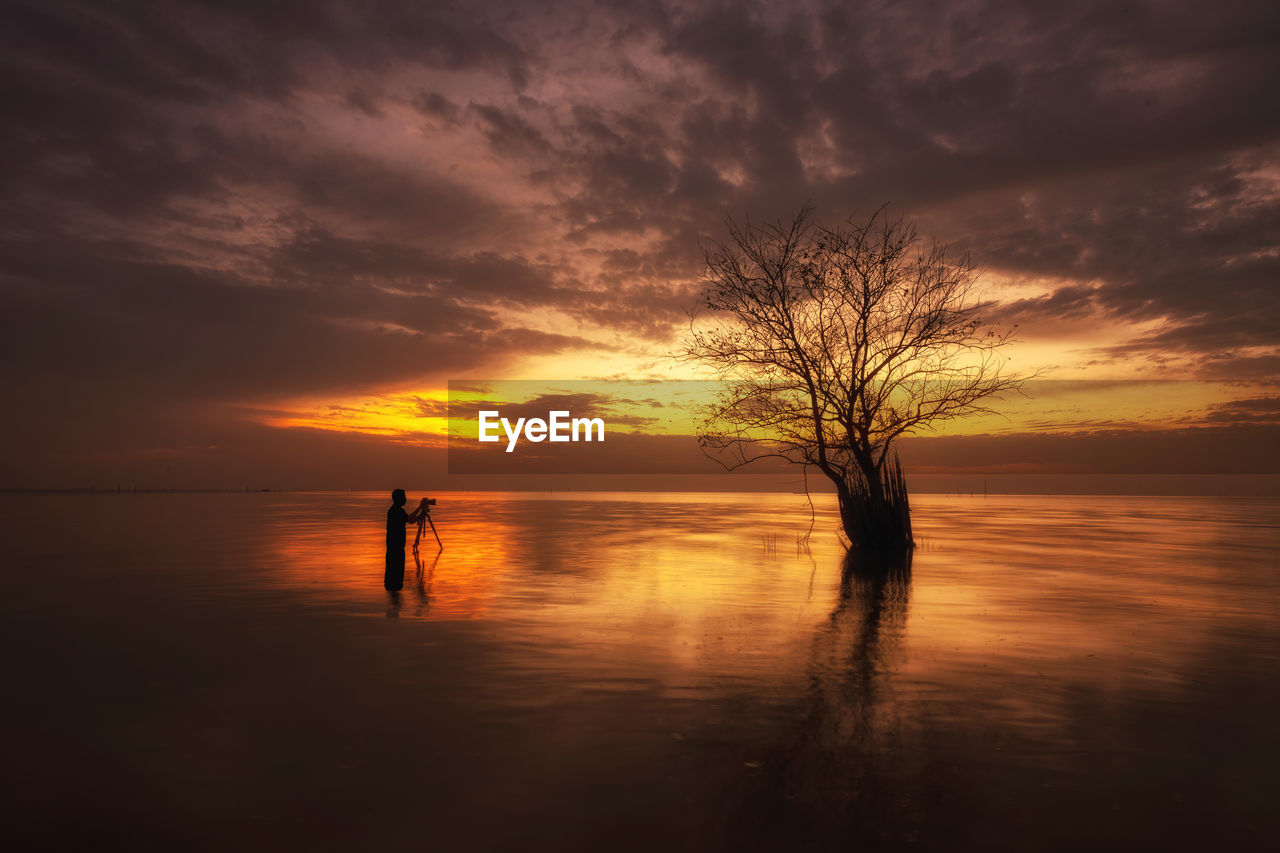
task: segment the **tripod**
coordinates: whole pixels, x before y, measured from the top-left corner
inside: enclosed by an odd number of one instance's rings
[[[424,504],[422,515],[418,518],[417,530],[413,547],[415,553],[418,549],[420,540],[423,534],[426,524],[430,524],[433,533],[441,550],[443,546],[430,515],[429,507]]]

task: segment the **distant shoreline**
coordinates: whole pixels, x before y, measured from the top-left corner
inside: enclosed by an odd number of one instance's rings
[[[1148,496],[1155,497],[1280,497],[1280,474],[1138,474],[1134,475],[1112,474],[979,474],[923,475],[907,478],[913,495],[991,496],[1006,495]],[[423,488],[407,488],[411,492],[454,493],[517,493],[540,494],[575,492],[590,493],[727,493],[772,494],[803,493],[803,486],[796,478],[765,475],[726,475],[708,483],[706,477],[637,476],[608,478],[608,484],[564,478],[548,485],[545,481],[534,487],[512,482],[466,486],[449,483]],[[243,487],[237,488],[128,486],[124,487],[0,487],[0,495],[88,495],[237,494],[242,495],[389,492],[390,487]],[[817,478],[810,478],[810,489],[815,495],[828,492]]]

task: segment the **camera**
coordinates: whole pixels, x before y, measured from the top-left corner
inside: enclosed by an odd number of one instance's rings
[[[437,499],[432,498],[428,498],[423,500],[426,505],[437,505]]]

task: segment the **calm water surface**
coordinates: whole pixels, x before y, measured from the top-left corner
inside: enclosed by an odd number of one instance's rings
[[[1187,849],[1257,846],[1276,836],[1280,636],[1280,502],[1264,499],[917,496],[914,500],[918,548],[909,571],[843,582],[832,507],[820,501],[809,540],[810,511],[802,495],[443,493],[434,515],[445,549],[428,537],[398,596],[381,588],[385,495],[353,493],[4,497],[3,622],[13,777],[19,782],[7,833],[33,848],[112,842],[151,847],[475,849]]]

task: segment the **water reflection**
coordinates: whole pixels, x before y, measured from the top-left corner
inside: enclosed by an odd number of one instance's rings
[[[410,600],[412,607],[407,613],[415,618],[425,618],[430,615],[431,593],[435,571],[442,555],[441,551],[435,550],[424,560],[418,548],[413,548],[412,553],[414,564],[414,576],[412,584],[413,592],[401,591],[387,591],[389,605],[386,614],[388,618],[399,618],[406,605],[406,600]]]
[[[899,650],[909,611],[912,551],[895,554],[863,554],[851,550],[842,563],[840,594],[825,630],[816,633],[812,692],[821,710],[816,715],[822,722],[817,739],[823,746],[870,742],[874,728],[882,692],[891,689],[889,677],[897,668],[894,659]]]
[[[841,581],[836,602],[828,618],[814,631],[808,667],[807,707],[802,721],[775,751],[776,768],[769,774],[768,803],[754,805],[765,814],[777,811],[780,803],[804,810],[825,809],[833,803],[854,801],[867,792],[869,778],[879,771],[880,760],[900,734],[894,680],[903,652],[902,645],[910,608],[912,551],[889,554],[847,553],[840,564]]]
[[[8,588],[0,603],[13,648],[40,647],[40,656],[15,655],[25,727],[40,734],[18,761],[52,827],[74,806],[87,814],[126,813],[144,799],[175,826],[226,827],[216,846],[232,846],[259,815],[291,813],[303,841],[317,812],[353,816],[343,846],[404,842],[406,822],[384,810],[389,796],[415,802],[449,849],[530,849],[529,837],[549,848],[612,848],[619,837],[651,850],[676,826],[690,849],[835,849],[845,847],[1000,849],[1184,847],[1245,849],[1280,830],[1269,809],[1280,697],[1280,580],[1280,502],[1141,498],[917,498],[917,551],[906,565],[842,564],[833,507],[820,506],[810,550],[797,547],[811,520],[803,497],[788,495],[443,495],[434,515],[446,550],[419,556],[395,599],[382,589],[385,494],[166,495],[163,500],[9,499]],[[79,767],[87,755],[98,772],[41,776],[43,766]],[[414,725],[388,725],[386,708],[406,709]],[[125,778],[117,802],[94,779]],[[68,516],[84,520],[70,539],[59,526]],[[197,786],[211,796],[174,796]]]
[[[443,496],[435,516],[449,547],[434,554],[396,602],[397,616],[436,620],[482,620],[516,633],[537,667],[558,660],[571,679],[606,662],[679,691],[747,681],[765,685],[803,669],[812,632],[833,611],[858,613],[867,601],[869,572],[853,572],[842,587],[838,541],[814,536],[811,552],[785,546],[809,528],[806,508],[790,495],[665,496],[599,495],[539,499],[517,494]],[[1128,689],[1136,673],[1163,691],[1187,682],[1192,658],[1228,633],[1243,637],[1269,627],[1278,596],[1267,571],[1277,538],[1273,503],[1164,499],[995,498],[985,501],[923,496],[916,518],[921,546],[915,555],[914,618],[897,628],[909,653],[896,661],[902,685],[918,690],[985,688],[1034,683],[1046,677],[1087,681],[1104,692]],[[350,496],[338,502],[319,496],[280,507],[258,543],[266,552],[247,560],[256,569],[242,581],[248,589],[287,588],[291,599],[356,613],[380,611],[378,497]],[[1067,721],[1051,702],[1069,700],[1070,690],[1032,700],[1015,688],[982,691],[983,712],[1006,715],[1028,729],[1047,730]],[[835,525],[819,508],[818,529]],[[888,575],[885,595],[900,584]]]

